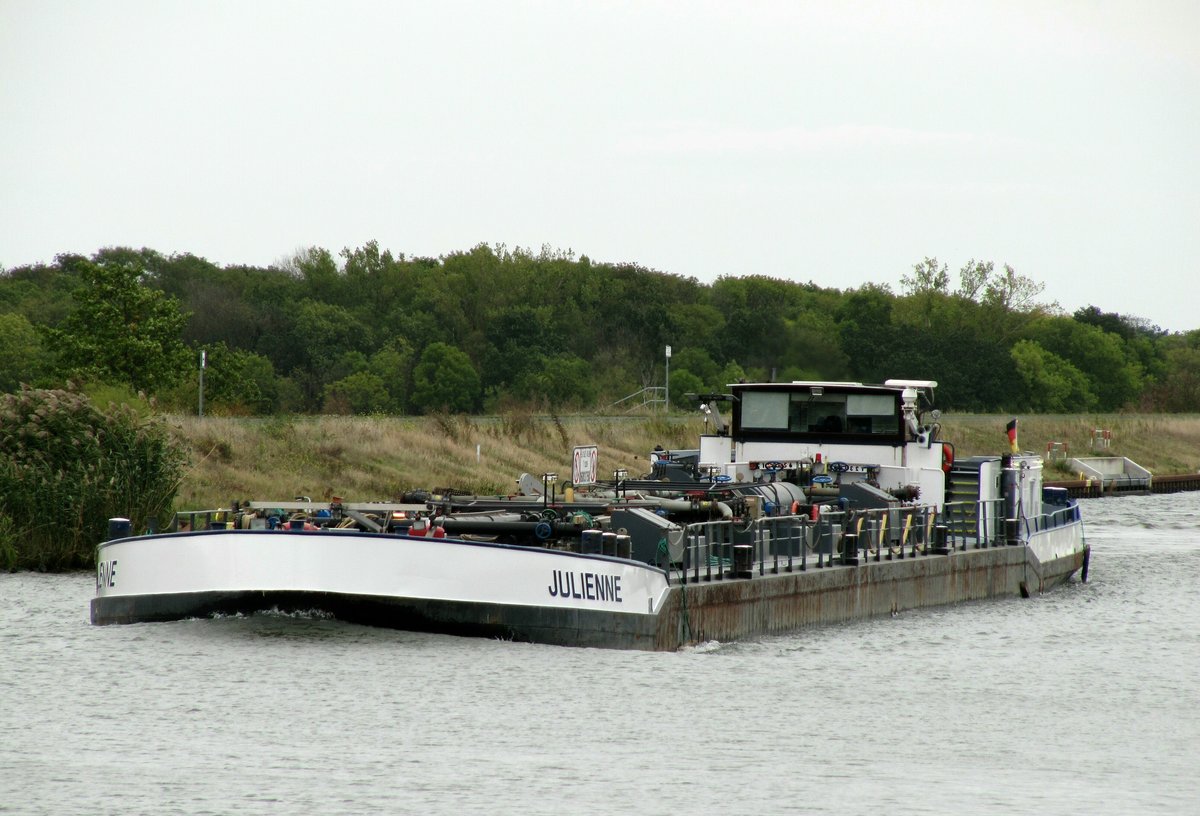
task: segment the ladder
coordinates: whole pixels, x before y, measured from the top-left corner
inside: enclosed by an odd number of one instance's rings
[[[976,462],[967,461],[960,464],[956,462],[948,475],[946,503],[953,505],[947,508],[945,519],[950,533],[956,537],[975,537],[979,534],[980,465]]]

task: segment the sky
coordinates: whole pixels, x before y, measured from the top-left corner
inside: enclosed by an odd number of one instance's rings
[[[713,282],[722,275],[764,275],[845,290],[871,283],[893,287],[927,256],[947,265],[954,283],[969,260],[991,261],[1045,285],[1041,300],[1071,312],[1088,304],[1179,332],[1200,328],[1200,3],[1193,0],[790,2],[241,2],[0,0],[0,268],[51,261],[56,254],[122,246],[198,255],[218,264],[271,265],[314,245],[335,253],[373,241],[397,255],[440,256],[479,245],[554,249]]]

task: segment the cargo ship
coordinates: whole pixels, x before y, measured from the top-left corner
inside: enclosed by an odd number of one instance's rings
[[[654,450],[649,473],[596,481],[595,449],[582,446],[560,494],[556,474],[521,475],[518,493],[506,496],[416,495],[397,503],[259,502],[191,516],[163,532],[135,535],[123,519],[110,520],[110,539],[97,546],[96,593],[90,608],[93,624],[149,622],[273,611],[312,612],[376,626],[570,646],[662,650],[790,632],[801,628],[987,598],[1036,596],[1078,575],[1086,581],[1090,555],[1078,506],[1064,489],[1044,486],[1041,457],[1019,451],[1012,422],[1009,448],[994,455],[958,458],[942,433],[932,402],[936,381],[889,380],[879,385],[850,382],[736,383],[724,394],[697,395],[706,426],[695,450]]]

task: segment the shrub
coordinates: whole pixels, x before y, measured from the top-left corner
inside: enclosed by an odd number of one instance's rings
[[[87,397],[74,391],[23,389],[19,392],[0,396],[0,518],[7,518],[0,545],[0,565],[7,569],[20,568],[54,570],[91,567],[96,546],[105,536],[109,517],[128,517],[137,532],[162,519],[171,507],[183,473],[185,457],[159,421],[143,418],[127,405],[114,405],[101,412]]]

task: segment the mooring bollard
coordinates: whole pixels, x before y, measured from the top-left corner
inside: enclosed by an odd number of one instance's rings
[[[131,534],[131,520],[124,518],[117,517],[108,519],[108,540],[129,537]]]
[[[1006,536],[1006,543],[1010,546],[1016,546],[1020,545],[1019,532],[1019,523],[1017,518],[1009,518],[1005,520]]]
[[[845,533],[842,538],[842,556],[841,563],[844,565],[858,565],[859,561],[858,552],[858,537],[857,533]]]
[[[948,527],[942,523],[934,527],[934,540],[932,550],[933,554],[948,555],[950,551],[948,544]]]
[[[615,539],[616,553],[617,557],[625,559],[630,559],[632,555],[631,535],[617,534]]]
[[[604,554],[602,548],[602,531],[598,529],[588,529],[581,532],[580,547],[581,554]]]
[[[735,545],[733,548],[732,569],[732,573],[731,577],[744,578],[753,578],[753,557],[754,549],[752,545]]]

